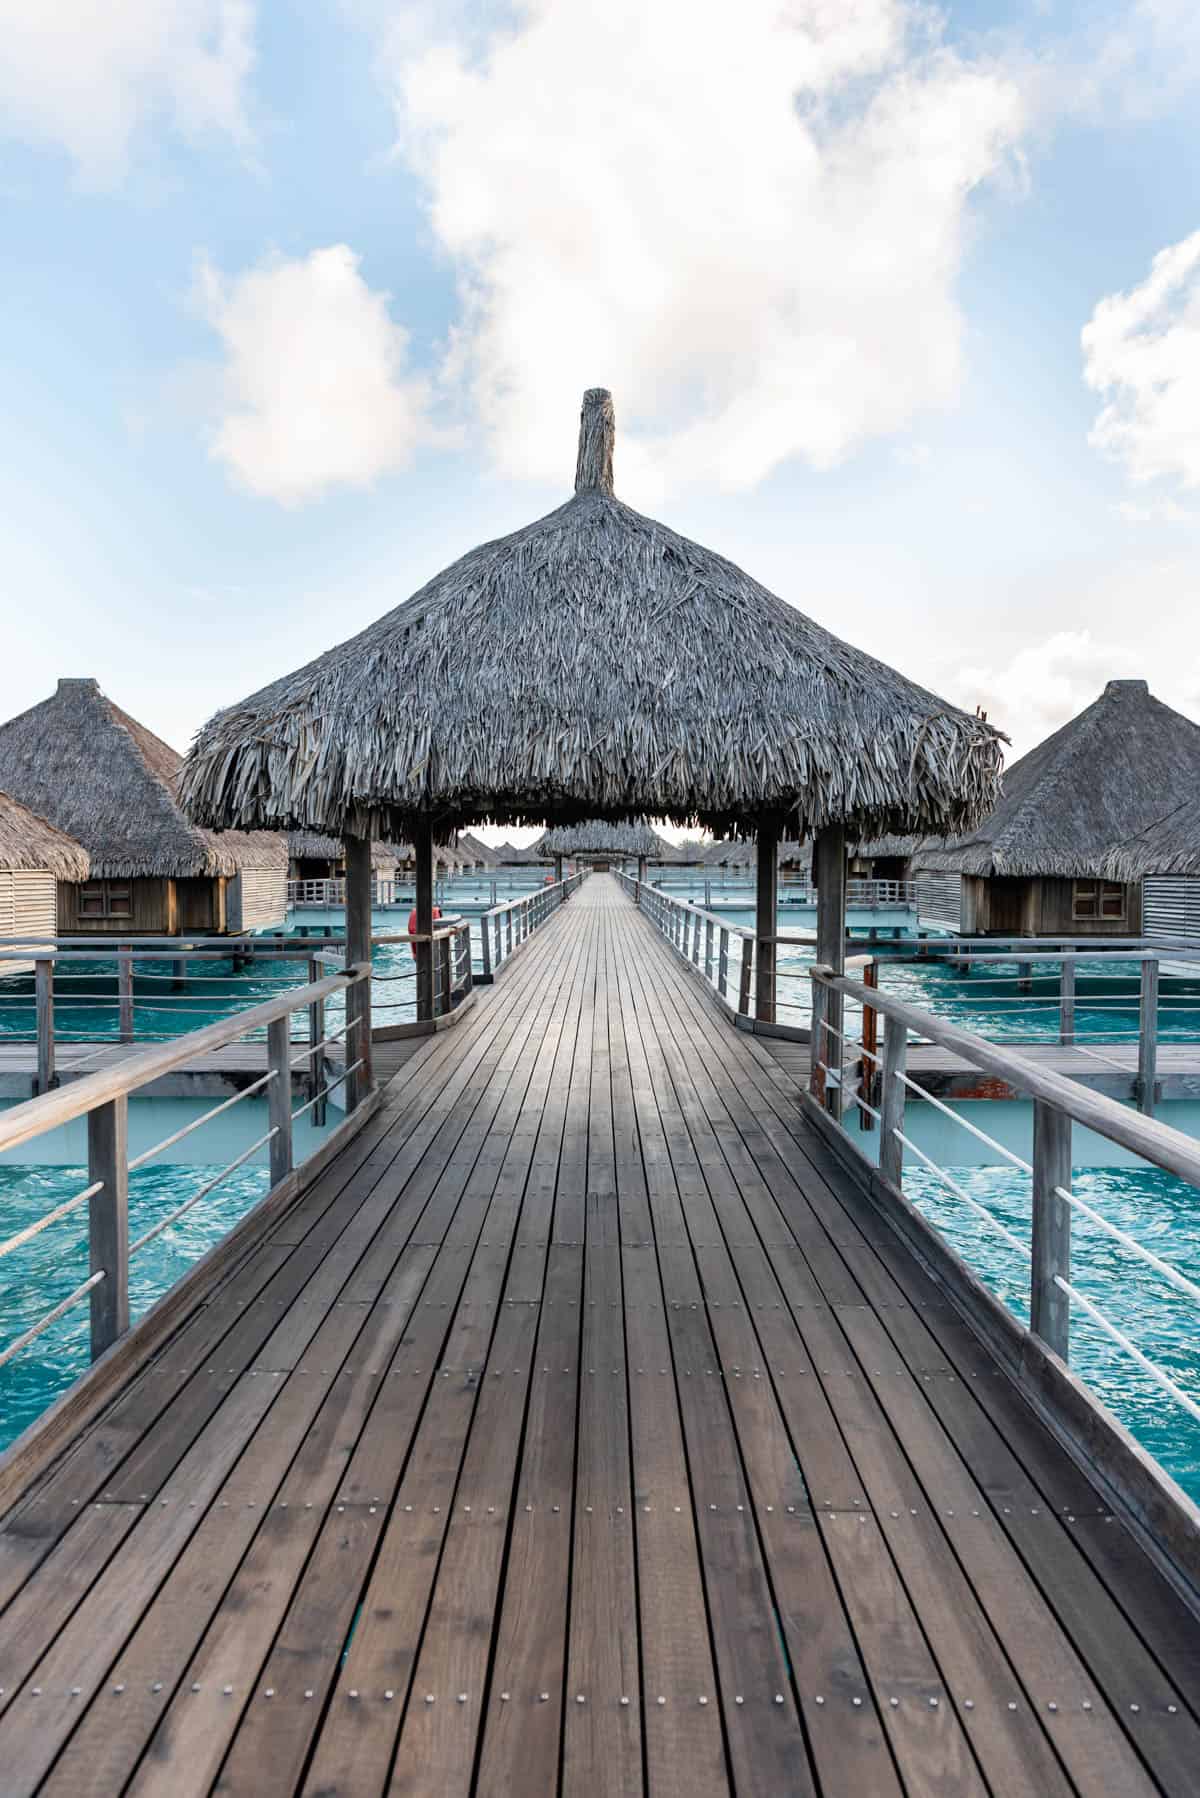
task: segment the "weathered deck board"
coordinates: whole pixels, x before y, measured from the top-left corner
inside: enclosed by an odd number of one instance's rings
[[[1200,1628],[803,1118],[790,1072],[769,1044],[731,1029],[611,880],[595,876],[456,1030],[413,1047],[376,1117],[0,1525],[0,1787],[9,1794],[421,1794],[777,1795],[1192,1793],[1200,1757]]]

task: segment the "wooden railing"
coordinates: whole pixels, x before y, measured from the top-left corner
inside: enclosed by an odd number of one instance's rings
[[[0,1347],[1,1366],[86,1298],[90,1303],[92,1359],[106,1351],[129,1327],[129,1262],[156,1237],[190,1211],[257,1154],[268,1151],[269,1198],[294,1177],[293,1128],[309,1111],[320,1124],[331,1094],[343,1086],[346,1123],[374,1090],[369,1030],[361,1028],[370,1011],[350,1001],[369,992],[370,968],[365,964],[298,987],[236,1016],[126,1057],[122,1061],[0,1113],[0,1155],[84,1117],[87,1123],[88,1185],[0,1244],[1,1260],[86,1204],[88,1208],[89,1277],[16,1339]],[[128,1207],[129,1173],[157,1159],[205,1124],[250,1098],[266,1098],[268,1128],[172,1211],[131,1242]],[[132,1158],[128,1150],[128,1102],[176,1068],[262,1030],[266,1032],[266,1072],[243,1089]],[[325,1005],[335,995],[346,999],[346,1015],[340,1030],[324,1031]],[[296,1053],[290,1023],[295,1013],[308,1014],[310,1041]],[[298,1069],[305,1102],[293,1109],[294,1070]],[[339,1073],[328,1051],[343,1043],[344,1065]]]
[[[585,869],[557,882],[548,883],[521,896],[493,906],[480,919],[482,973],[478,976],[482,983],[492,982],[498,970],[551,915],[577,891],[588,873]]]
[[[1200,1303],[1200,1287],[1103,1218],[1072,1192],[1072,1126],[1078,1124],[1150,1164],[1200,1189],[1200,1144],[1176,1129],[1131,1109],[1035,1062],[869,985],[813,967],[813,1014],[810,1095],[820,1107],[840,1118],[845,1099],[871,1118],[880,1130],[880,1173],[901,1191],[905,1150],[1030,1263],[1029,1307],[1031,1331],[1064,1360],[1068,1360],[1070,1311],[1073,1300],[1199,1422],[1200,1406],[1120,1332],[1071,1282],[1071,1212],[1077,1209],[1177,1288]],[[905,1126],[909,1097],[934,1108],[992,1149],[999,1164],[1015,1166],[1032,1180],[1032,1228],[1030,1242],[1024,1243],[916,1145]],[[948,1049],[973,1067],[1033,1101],[1032,1163],[989,1136],[976,1123],[921,1089],[908,1073],[908,1046],[912,1033]],[[868,1048],[869,1031],[856,1038],[827,1021],[833,995],[884,1017],[882,1054]],[[856,1048],[865,1073],[860,1083],[847,1074]]]

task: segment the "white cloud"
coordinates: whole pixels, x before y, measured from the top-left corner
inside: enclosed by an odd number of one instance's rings
[[[956,54],[939,41],[933,12],[911,0],[653,0],[523,0],[511,26],[480,45],[469,26],[440,25],[441,42],[404,35],[389,50],[404,155],[427,182],[433,231],[458,271],[462,309],[449,373],[464,382],[505,472],[560,483],[573,467],[573,402],[586,385],[613,387],[620,425],[618,488],[649,503],[663,486],[698,481],[749,487],[791,456],[827,469],[868,438],[904,431],[921,411],[954,403],[962,375],[964,330],[955,292],[974,189],[996,173],[1025,128],[1019,85],[998,66]]]
[[[1200,718],[1200,682],[1192,674],[1190,660],[1183,668],[1170,630],[1141,632],[1135,645],[1117,637],[1096,637],[1090,629],[1056,631],[1044,639],[1023,644],[1005,661],[962,664],[944,675],[942,688],[968,709],[981,704],[991,720],[1013,738],[1007,760],[1018,758],[1097,698],[1110,679],[1146,678],[1154,695],[1190,716]],[[1158,616],[1151,594],[1180,593],[1179,570],[1169,566],[1143,571],[1148,617]]]
[[[244,87],[253,63],[254,0],[0,0],[0,129],[7,135],[66,150],[86,182],[101,185],[120,178],[135,134],[148,123],[163,116],[184,133],[221,132],[243,145],[250,139],[244,111]]]
[[[1148,278],[1128,292],[1112,294],[1099,302],[1082,333],[1085,381],[1106,399],[1088,439],[1094,446],[1123,464],[1130,479],[1139,485],[1166,478],[1186,488],[1200,486],[1200,231],[1155,255]]]
[[[1134,524],[1154,524],[1161,523],[1188,524],[1200,522],[1200,512],[1182,506],[1175,500],[1167,499],[1143,504],[1127,501],[1118,502],[1117,512],[1126,522]]]
[[[291,504],[311,499],[338,485],[365,486],[387,471],[407,466],[416,445],[429,436],[427,382],[406,372],[408,334],[388,314],[388,294],[372,290],[360,275],[357,256],[345,245],[333,245],[296,260],[273,260],[231,279],[202,263],[196,296],[203,313],[223,341],[226,356],[220,421],[210,452],[253,493]]]

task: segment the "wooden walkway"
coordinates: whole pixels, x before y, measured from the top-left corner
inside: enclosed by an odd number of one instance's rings
[[[420,1042],[364,1131],[0,1526],[0,1791],[23,1794],[457,1795],[834,1794],[839,1798],[1195,1794],[1200,1784],[1200,1627],[803,1121],[790,1077],[755,1039],[732,1030],[610,879],[595,876],[457,1030]]]

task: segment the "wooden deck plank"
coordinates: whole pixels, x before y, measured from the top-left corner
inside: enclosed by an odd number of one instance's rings
[[[257,1798],[377,1794],[650,1792],[656,1798],[725,1798],[725,1793],[1130,1795],[1195,1790],[1200,1627],[1027,1406],[805,1119],[790,1072],[756,1038],[730,1030],[691,975],[610,882],[594,878],[456,1029],[414,1048],[377,1117],[0,1524],[0,1763],[5,1796],[245,1792]]]

